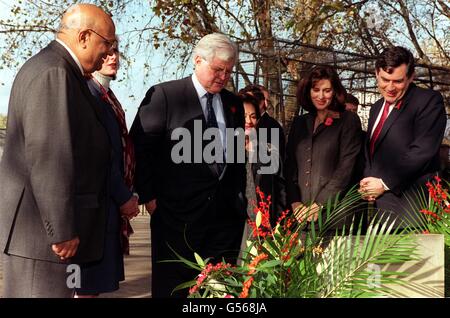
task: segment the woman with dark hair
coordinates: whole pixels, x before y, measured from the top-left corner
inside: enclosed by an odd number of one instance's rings
[[[245,124],[245,145],[246,151],[247,180],[246,195],[249,202],[250,203],[251,199],[256,200],[256,188],[255,179],[252,171],[251,166],[257,155],[256,153],[257,149],[257,134],[256,130],[257,126],[257,123],[260,118],[260,114],[257,99],[248,93],[239,95],[243,103],[244,108]],[[248,207],[248,215],[251,216],[251,204],[249,204]]]
[[[287,200],[299,221],[307,220],[308,221],[317,220],[320,207],[339,193],[348,189],[357,157],[361,147],[361,125],[359,117],[354,113],[345,110],[345,100],[346,92],[336,72],[332,67],[322,66],[316,66],[311,71],[299,84],[297,94],[298,102],[308,113],[295,118],[291,127],[287,144],[285,170]]]
[[[245,127],[245,139],[246,161],[246,192],[245,194],[248,202],[247,207],[247,217],[251,220],[255,220],[255,214],[254,209],[257,204],[257,197],[255,179],[252,169],[252,162],[257,155],[257,134],[256,129],[257,123],[260,118],[260,114],[258,105],[259,101],[252,95],[244,92],[239,94],[239,97],[244,105]],[[245,250],[247,241],[251,235],[248,223],[246,222],[244,227],[240,253],[238,259],[238,265],[244,256],[241,251]]]

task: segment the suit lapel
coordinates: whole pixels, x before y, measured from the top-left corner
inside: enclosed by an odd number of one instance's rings
[[[371,107],[373,107],[371,110],[371,114],[369,117],[369,119],[367,131],[369,138],[373,130],[374,124],[379,113],[383,104],[384,104],[384,99],[380,99]]]
[[[389,115],[386,120],[383,126],[379,136],[376,141],[374,147],[374,152],[375,152],[380,143],[381,143],[389,130],[399,116],[402,110],[400,110],[394,107]]]
[[[411,97],[411,90],[413,90],[415,86],[414,84],[410,84],[410,86],[402,99],[401,105],[400,109],[398,109],[397,105],[393,108],[391,112],[387,118],[383,126],[379,136],[375,143],[374,148],[374,152],[376,151],[378,146],[380,145],[390,129],[395,122],[407,106]],[[384,102],[380,104],[383,106]],[[379,112],[378,110],[377,115]]]
[[[223,108],[223,111],[225,119],[225,123],[227,128],[234,128],[235,126],[233,117],[233,113],[231,109],[233,106],[228,98],[226,92],[225,94],[225,90],[222,90],[220,94],[221,99]]]
[[[186,109],[182,111],[186,111],[189,113],[188,117],[194,120],[202,120],[202,137],[207,127],[206,119],[199,99],[198,94],[195,88],[191,77],[187,77],[184,79],[186,90],[185,88]],[[219,177],[219,171],[217,165],[214,163],[208,164],[204,163],[208,166],[209,171],[216,177]],[[202,140],[202,151],[207,142]],[[192,135],[195,132],[191,131]]]
[[[189,116],[187,116],[193,118],[196,120],[202,119],[202,133],[206,127],[206,121],[200,101],[196,90],[192,81],[192,78],[190,76],[181,80],[185,82],[185,98],[186,102],[184,111],[188,112]]]
[[[308,125],[308,129],[311,128],[311,130],[313,138],[320,134],[320,133],[326,129],[334,129],[333,127],[337,125],[341,119],[339,114],[339,117],[333,118],[331,125],[325,125],[325,123],[321,123],[317,128],[315,132],[314,129],[314,123],[316,116],[311,116],[309,120],[307,121]]]

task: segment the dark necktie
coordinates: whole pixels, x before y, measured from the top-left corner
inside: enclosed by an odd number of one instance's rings
[[[386,102],[380,119],[374,131],[370,140],[370,155],[373,156],[375,143],[377,140],[381,132],[383,126],[388,116],[391,103],[387,102]]]
[[[214,111],[213,106],[213,102],[214,94],[208,93],[206,93],[207,97],[207,127],[210,128],[218,128],[218,125],[216,117]]]
[[[215,128],[219,129],[218,124],[214,111],[213,106],[213,102],[214,94],[208,93],[206,93],[207,97],[207,128]],[[219,172],[219,176],[221,175],[223,170],[224,170],[225,166],[225,160],[221,163],[216,162]],[[223,152],[223,157],[225,158],[225,156]]]

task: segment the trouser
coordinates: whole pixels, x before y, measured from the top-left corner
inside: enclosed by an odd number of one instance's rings
[[[73,295],[73,289],[67,286],[66,281],[69,274],[66,271],[68,264],[54,263],[46,261],[31,259],[12,255],[2,254],[3,270],[3,293],[2,297],[7,298],[71,298]]]

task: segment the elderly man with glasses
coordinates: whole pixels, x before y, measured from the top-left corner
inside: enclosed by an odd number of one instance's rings
[[[194,74],[183,79],[163,83],[150,88],[140,107],[130,132],[134,140],[136,155],[136,187],[140,200],[151,214],[152,262],[152,297],[187,297],[187,289],[171,293],[176,286],[195,278],[196,272],[179,263],[159,261],[178,258],[174,252],[194,262],[194,251],[204,258],[211,257],[215,263],[224,259],[234,264],[238,255],[246,214],[246,203],[244,198],[246,173],[244,163],[223,162],[227,152],[236,154],[235,143],[226,138],[238,138],[225,134],[225,128],[244,128],[244,114],[242,104],[236,96],[224,88],[229,80],[237,58],[237,47],[225,35],[214,33],[203,37],[198,43],[193,52]],[[172,157],[172,150],[176,142],[170,136],[176,128],[183,128],[190,132],[192,148],[190,161],[178,164]],[[216,131],[217,142],[223,147],[218,153],[217,160],[208,163],[202,155],[206,147],[201,137],[207,128]],[[201,136],[195,132],[200,127]],[[200,145],[201,152],[193,145]],[[200,162],[195,159],[201,157]]]
[[[79,282],[76,276],[68,280],[68,274],[77,274],[76,265],[99,260],[103,257],[106,222],[106,195],[108,191],[107,176],[109,169],[111,148],[106,130],[99,118],[102,110],[89,91],[84,75],[100,69],[104,58],[112,52],[115,27],[109,15],[95,5],[79,4],[68,9],[63,16],[57,38],[23,65],[14,82],[10,97],[7,132],[4,152],[0,165],[0,245],[3,256],[4,297],[71,297]]]

